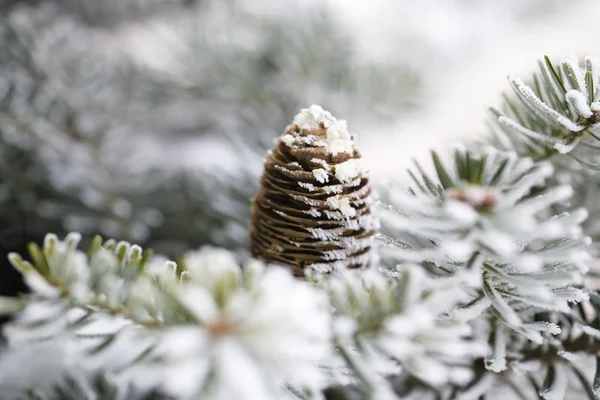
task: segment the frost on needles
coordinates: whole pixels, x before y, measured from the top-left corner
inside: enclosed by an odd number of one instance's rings
[[[552,216],[548,209],[551,205],[568,200],[572,190],[567,186],[543,188],[544,180],[554,172],[548,163],[535,163],[529,159],[491,149],[478,152],[457,148],[445,162],[434,152],[435,177],[431,177],[418,166],[413,188],[406,190],[393,188],[388,192],[389,204],[381,206],[385,245],[381,250],[390,265],[407,260],[420,263],[439,279],[456,279],[456,289],[461,288],[469,295],[463,305],[449,312],[448,319],[460,321],[474,321],[492,334],[492,351],[485,360],[486,368],[497,373],[506,370],[511,361],[510,354],[518,354],[520,346],[543,345],[562,332],[552,312],[570,314],[571,304],[589,300],[588,294],[581,287],[586,267],[588,238],[583,235],[580,225],[587,215],[584,209]],[[523,342],[515,334],[523,336]]]
[[[597,163],[590,159],[590,153],[597,152],[600,147],[600,60],[595,57],[585,57],[582,66],[576,57],[566,57],[558,65],[554,65],[547,56],[539,61],[539,73],[527,82],[515,76],[509,76],[508,80],[516,96],[506,98],[503,108],[492,107],[491,111],[497,119],[497,125],[492,129],[498,145],[515,151],[520,154],[533,156],[537,158],[550,156],[555,153],[566,154],[586,166],[598,169]]]
[[[157,389],[176,398],[195,396],[203,399],[250,398],[274,399],[287,398],[287,385],[295,385],[300,390],[314,391],[324,385],[319,365],[330,357],[330,319],[326,294],[293,278],[286,270],[275,266],[268,268],[260,262],[250,262],[241,269],[232,254],[224,250],[209,248],[187,253],[179,264],[152,258],[137,246],[123,242],[103,241],[97,236],[87,253],[77,249],[79,235],[70,233],[63,241],[49,234],[42,249],[32,246],[32,264],[13,254],[10,261],[22,272],[33,293],[20,301],[24,310],[4,329],[11,346],[26,346],[33,341],[48,340],[66,335],[80,345],[72,355],[80,369],[105,372],[124,387],[131,385],[145,389]]]
[[[295,279],[287,269],[253,260],[240,269],[231,253],[221,249],[207,248],[187,253],[178,264],[153,257],[135,245],[96,238],[87,253],[77,249],[79,235],[70,233],[63,241],[49,234],[42,248],[31,245],[32,264],[15,254],[11,255],[12,264],[23,273],[33,293],[20,299],[2,299],[5,310],[21,311],[5,329],[5,334],[15,351],[41,341],[57,341],[65,338],[78,344],[69,361],[91,376],[104,375],[116,386],[158,390],[175,398],[221,399],[226,398],[254,399],[258,393],[262,399],[317,398],[328,383],[353,383],[369,393],[393,393],[385,377],[391,372],[401,372],[405,363],[407,373],[413,374],[428,385],[441,386],[449,382],[465,383],[474,374],[464,364],[485,353],[484,342],[472,343],[470,326],[438,317],[466,299],[466,293],[454,289],[452,281],[433,281],[421,270],[402,269],[395,278],[372,270],[368,272],[351,271],[337,276],[312,275],[310,282]]]
[[[585,278],[595,276],[590,242],[597,220],[583,208],[577,185],[593,181],[594,169],[581,169],[571,155],[593,138],[597,69],[590,60],[585,72],[572,61],[564,62],[562,76],[545,64],[552,85],[565,87],[564,96],[510,79],[522,103],[500,117],[496,126],[511,127],[488,146],[458,147],[442,155],[433,152],[431,168],[415,165],[410,186],[392,185],[384,189],[372,216],[370,187],[346,124],[317,105],[303,110],[277,142],[266,168],[287,172],[284,179],[271,171],[262,176],[270,195],[261,212],[273,212],[258,239],[272,235],[277,241],[259,243],[262,260],[250,259],[242,267],[228,250],[206,247],[187,252],[175,263],[127,242],[95,238],[87,251],[79,250],[80,235],[74,232],[61,239],[49,233],[42,247],[31,244],[29,257],[11,254],[10,263],[22,273],[32,292],[17,298],[0,298],[0,307],[15,318],[3,329],[8,342],[10,360],[18,360],[25,350],[44,343],[54,347],[69,342],[68,363],[55,382],[43,384],[34,380],[0,378],[0,387],[8,398],[65,399],[56,393],[95,399],[108,387],[117,399],[159,394],[161,399],[411,399],[534,399],[559,400],[572,393],[578,398],[596,399],[600,373],[593,371],[600,349],[600,296]],[[382,258],[369,256],[369,262],[350,269],[355,244],[365,243]],[[303,268],[311,263],[285,263],[300,251],[307,251],[300,261],[337,261],[341,268]],[[327,198],[345,198],[353,211],[343,210]],[[282,192],[302,197],[296,206],[282,200]],[[293,231],[286,218],[299,212],[304,214]],[[37,369],[49,368],[53,360],[40,358]],[[364,237],[340,234],[354,226]],[[373,238],[377,219],[381,222],[376,250]],[[364,230],[357,219],[363,214],[371,224]],[[317,236],[308,235],[315,226],[322,230]],[[277,254],[278,260],[269,259],[265,254]],[[302,233],[303,243],[292,240]]]

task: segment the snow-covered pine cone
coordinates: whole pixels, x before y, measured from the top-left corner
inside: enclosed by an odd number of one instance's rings
[[[301,111],[278,139],[275,148],[267,157],[259,191],[252,204],[251,252],[253,256],[264,261],[286,265],[292,268],[294,275],[304,276],[306,267],[324,273],[330,273],[338,269],[370,268],[376,261],[376,251],[374,247],[374,235],[379,224],[371,212],[372,192],[367,173],[362,166],[361,154],[354,149],[354,137],[348,131],[346,121],[337,119],[316,104]]]

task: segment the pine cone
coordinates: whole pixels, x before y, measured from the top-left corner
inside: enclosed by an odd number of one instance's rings
[[[366,172],[362,167],[361,155],[354,148],[354,137],[348,133],[346,121],[338,120],[318,106],[314,105],[307,109],[303,109],[276,142],[275,148],[267,157],[259,191],[252,204],[251,252],[254,257],[265,261],[290,266],[295,276],[304,276],[305,267],[324,273],[347,268],[367,268],[376,263],[376,252],[374,248],[374,234],[379,225],[371,212],[372,192]]]

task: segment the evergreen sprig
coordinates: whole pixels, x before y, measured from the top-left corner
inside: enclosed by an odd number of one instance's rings
[[[3,330],[10,345],[17,348],[39,341],[53,342],[65,337],[76,344],[74,361],[83,372],[111,374],[122,385],[134,385],[137,389],[152,388],[180,398],[199,396],[203,398],[252,398],[259,389],[266,398],[278,398],[288,391],[287,385],[309,392],[319,391],[324,382],[319,371],[319,362],[325,362],[330,343],[326,296],[306,283],[295,280],[286,270],[278,267],[266,268],[262,263],[252,262],[241,269],[232,254],[224,250],[207,248],[186,254],[179,264],[151,258],[151,252],[143,252],[139,246],[96,237],[87,252],[78,251],[79,235],[72,232],[63,240],[48,234],[41,249],[33,243],[30,247],[31,263],[14,253],[10,255],[11,263],[22,273],[32,292],[16,300],[3,299],[4,312],[20,311]],[[242,361],[243,371],[254,376],[244,385],[234,384],[229,370]],[[292,305],[296,311],[291,315],[288,310]],[[281,301],[282,292],[288,300]]]
[[[595,154],[600,147],[600,80],[600,61],[594,57],[586,57],[582,67],[577,58],[567,57],[557,65],[553,64],[547,56],[539,61],[540,72],[527,83],[517,77],[510,76],[509,81],[515,96],[506,96],[502,109],[494,108],[490,109],[497,120],[495,139],[496,144],[510,148],[522,155],[538,158],[546,158],[556,154],[567,154],[586,167],[597,168],[594,159]]]
[[[338,276],[320,280],[317,284],[328,292],[333,310],[335,343],[343,365],[350,368],[363,392],[374,398],[395,390],[393,383],[385,380],[386,375],[399,376],[417,381],[422,386],[434,391],[441,391],[450,384],[464,385],[474,376],[470,364],[476,359],[484,356],[488,350],[485,343],[476,341],[469,325],[447,318],[447,313],[468,299],[468,294],[457,287],[455,279],[431,280],[419,265],[406,264],[384,274],[347,271]],[[409,390],[418,390],[419,384]]]
[[[456,288],[463,288],[468,294],[468,300],[448,314],[449,319],[478,324],[480,330],[487,325],[491,353],[485,357],[482,370],[473,382],[473,389],[462,388],[470,392],[483,394],[490,385],[501,384],[499,376],[482,371],[488,370],[497,373],[513,368],[526,348],[543,348],[548,345],[562,352],[562,338],[572,335],[573,325],[563,320],[579,320],[572,304],[588,304],[590,295],[582,287],[587,268],[589,239],[582,234],[581,224],[588,214],[583,209],[552,216],[552,204],[565,201],[573,194],[569,187],[548,187],[543,184],[554,173],[551,164],[534,162],[530,159],[492,149],[473,151],[458,148],[445,160],[433,153],[434,177],[417,164],[418,173],[411,173],[415,184],[410,190],[393,189],[388,192],[381,209],[381,218],[386,234],[382,235],[384,264],[390,266],[407,260],[420,263],[424,269],[441,279],[457,279]],[[593,334],[587,322],[580,321],[588,340],[593,340]],[[560,392],[563,387],[552,389]]]

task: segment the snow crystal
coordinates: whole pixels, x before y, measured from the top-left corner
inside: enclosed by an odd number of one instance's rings
[[[337,238],[342,233],[341,230],[334,230],[336,229],[331,230],[331,231],[320,228],[308,228],[307,230],[311,233],[314,238],[317,239],[324,241]]]
[[[345,186],[350,187],[355,187],[360,186],[361,182],[362,184],[362,180],[361,178],[357,178],[355,179],[350,181],[346,183],[345,182]],[[361,190],[360,188],[360,192],[365,192],[363,191],[368,190],[368,186],[364,186]]]
[[[276,209],[273,209],[274,212],[279,215],[283,217],[285,217],[288,215],[284,212]]]
[[[335,270],[335,268],[334,263],[316,263],[309,265],[306,267],[318,273],[328,274]]]
[[[318,158],[312,158],[310,161],[315,164],[321,165],[323,169],[324,169],[328,171],[330,170],[330,166],[329,165],[325,160]]]
[[[317,209],[313,207],[311,209],[305,212],[307,214],[313,217],[320,217],[322,215],[320,211]]]
[[[315,191],[316,189],[314,185],[310,183],[302,182],[298,182],[298,185],[303,188],[311,192]]]
[[[293,123],[301,129],[312,130],[318,129],[321,122],[327,128],[333,124],[337,120],[331,114],[331,113],[325,110],[319,105],[312,105],[308,108],[304,108],[294,117]]]
[[[343,191],[343,185],[330,185],[332,186],[327,186],[323,187],[324,191],[328,194],[341,194]]]
[[[334,196],[336,197],[331,197],[327,199],[328,205],[334,209],[341,211],[342,214],[347,217],[351,217],[356,215],[356,210],[351,207],[348,197],[344,197]]]
[[[332,250],[323,252],[323,259],[328,261],[341,260],[345,260],[349,255],[348,253],[352,251],[352,249],[347,249],[345,250]]]
[[[291,194],[291,197],[295,200],[300,201],[312,207],[319,207],[320,205],[319,201],[313,200],[305,196]]]
[[[361,170],[361,160],[357,159],[351,159],[347,161],[339,164],[335,166],[335,177],[341,182],[347,182],[355,178],[360,174]]]
[[[338,211],[334,211],[324,210],[323,212],[328,219],[339,220],[344,219],[344,214]]]
[[[353,141],[347,127],[347,122],[344,120],[337,120],[331,127],[327,128],[326,135],[327,133],[327,148],[330,153],[334,155],[341,153],[353,154]]]
[[[312,171],[313,174],[317,181],[321,183],[324,183],[329,181],[328,172],[324,169],[320,168]]]
[[[295,137],[290,134],[286,134],[281,137],[281,140],[286,146],[291,147],[292,147],[295,141]]]
[[[562,299],[572,303],[577,303],[589,300],[589,295],[584,291],[580,289],[573,287],[565,287],[553,289],[553,293]]]
[[[288,174],[292,176],[300,177],[303,175],[304,171],[296,170],[292,170],[280,165],[276,165],[278,164],[274,165],[274,168],[284,173]]]
[[[330,112],[326,111],[321,107],[317,105],[313,105],[308,108],[302,109],[295,117],[293,123],[303,130],[315,130],[324,127],[326,130],[326,140],[323,142],[314,142],[312,138],[308,138],[312,144],[320,147],[324,147],[327,152],[333,155],[340,153],[344,153],[353,154],[353,139],[348,131],[347,122],[344,120],[339,120],[332,116]]]

